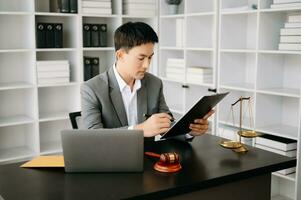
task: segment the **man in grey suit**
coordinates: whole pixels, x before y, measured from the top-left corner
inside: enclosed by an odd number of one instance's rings
[[[157,35],[149,25],[141,22],[129,22],[119,27],[115,32],[114,37],[116,62],[113,66],[103,73],[89,80],[82,85],[81,90],[82,114],[82,118],[84,126],[89,129],[106,128],[118,128],[135,129],[144,130],[144,137],[152,137],[165,132],[170,128],[172,117],[164,98],[162,81],[155,76],[147,72],[154,52],[154,46],[158,41]],[[208,118],[214,113],[211,111],[202,119],[195,119],[194,123],[189,125],[191,130],[190,135],[195,136],[204,134],[208,128]],[[146,119],[146,115],[151,117]]]

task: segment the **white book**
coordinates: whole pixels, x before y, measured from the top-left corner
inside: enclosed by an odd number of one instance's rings
[[[289,15],[287,19],[287,22],[292,23],[297,22],[301,22],[301,14],[296,14],[298,15]]]
[[[297,151],[297,150],[286,151],[282,151],[277,149],[271,148],[263,145],[257,144],[255,142],[255,147],[257,147],[257,148],[272,152],[285,156],[292,157],[296,157]]]
[[[183,47],[184,39],[184,19],[178,18],[180,19],[176,19],[176,47]]]
[[[292,3],[301,2],[301,0],[273,0],[273,3],[276,4],[290,3]]]
[[[123,0],[124,3],[145,3],[152,4],[156,4],[156,0]]]
[[[69,83],[70,78],[68,77],[58,77],[56,78],[44,78],[38,79],[38,84],[50,84],[65,83]]]
[[[138,9],[147,10],[154,10],[156,9],[156,5],[155,4],[151,4],[135,3],[124,3],[123,5],[123,9],[128,10],[140,10]]]
[[[301,43],[301,36],[281,36],[280,39],[280,43]]]
[[[184,68],[173,68],[167,67],[166,70],[167,73],[171,72],[172,73],[177,73],[184,74],[185,72]]]
[[[111,8],[111,2],[105,2],[89,1],[82,1],[82,7],[98,7],[107,8]]]
[[[269,135],[270,134],[266,134],[256,137],[255,142],[257,144],[263,145],[269,147],[280,150],[284,151],[288,151],[297,149],[297,141],[295,140],[285,138],[277,136]]]
[[[271,7],[273,9],[284,8],[299,7],[301,6],[301,2],[299,3],[293,3],[279,4],[272,4]]]
[[[70,76],[70,72],[68,71],[50,71],[46,72],[38,72],[38,79],[43,78],[48,78],[63,77],[68,77]]]
[[[69,61],[67,60],[49,60],[45,61],[37,61],[36,64],[37,66],[52,65],[69,65]]]
[[[181,75],[182,76],[178,75],[170,74],[166,74],[166,76],[167,78],[179,81],[183,81],[184,79],[185,78]]]
[[[301,44],[296,44],[284,43],[280,43],[279,46],[279,50],[285,50],[300,51],[301,49]]]
[[[301,35],[301,28],[282,28],[280,31],[280,35]]]
[[[246,5],[246,6],[233,7],[229,8],[222,8],[222,12],[234,12],[241,11],[245,11],[250,9],[250,7]]]
[[[37,66],[37,71],[40,72],[55,71],[64,71],[69,70],[69,65],[45,65],[41,66]]]
[[[140,10],[134,9],[136,10],[131,9],[129,10],[124,10],[124,14],[128,15],[132,15],[147,16],[154,16],[156,15],[156,11],[154,10]]]
[[[108,15],[112,14],[112,9],[104,8],[82,8],[82,12],[86,14],[103,14]]]
[[[279,173],[283,175],[286,175],[291,174],[296,172],[296,167],[294,167],[286,169],[282,170],[276,172]]]
[[[297,22],[293,23],[285,23],[285,26],[283,27],[288,28],[301,28],[301,22],[297,23]]]
[[[184,59],[180,58],[169,58],[168,57],[167,62],[171,63],[175,63],[178,64],[179,63],[184,65]]]

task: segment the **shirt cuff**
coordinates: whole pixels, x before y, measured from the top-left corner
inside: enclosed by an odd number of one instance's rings
[[[189,133],[186,133],[185,135],[185,139],[190,139],[195,137]]]

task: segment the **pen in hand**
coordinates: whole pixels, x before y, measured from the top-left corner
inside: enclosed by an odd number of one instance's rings
[[[150,114],[144,114],[142,115],[146,118],[144,119],[147,119],[153,115]],[[173,117],[169,120],[172,122],[176,121],[175,120]]]

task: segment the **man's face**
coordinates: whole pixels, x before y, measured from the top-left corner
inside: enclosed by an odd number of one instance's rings
[[[127,52],[124,51],[126,50],[121,49],[122,52],[118,60],[122,63],[123,69],[122,71],[126,73],[128,77],[135,79],[141,80],[144,76],[146,71],[148,70],[152,57],[154,53],[154,44],[152,43],[148,43],[138,46],[134,47]]]

